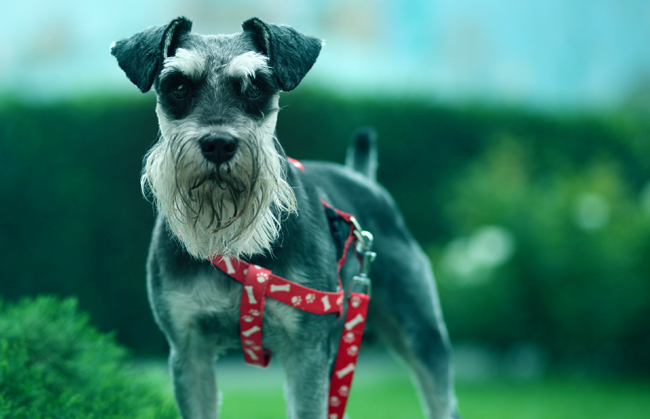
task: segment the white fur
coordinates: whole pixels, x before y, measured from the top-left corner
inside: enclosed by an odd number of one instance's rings
[[[225,66],[224,73],[229,76],[241,78],[248,77],[254,78],[257,71],[269,71],[267,63],[267,57],[259,53],[253,51],[249,51],[234,58]]]
[[[177,71],[182,73],[189,77],[196,79],[200,79],[206,70],[206,62],[203,56],[187,49],[179,48],[176,51],[174,56],[168,57],[164,60],[161,75],[163,78],[166,73]]]
[[[143,192],[148,186],[154,194],[158,210],[165,215],[172,230],[183,243],[190,254],[201,259],[217,254],[236,257],[266,253],[279,235],[281,217],[290,212],[295,212],[295,199],[293,191],[284,178],[282,156],[276,151],[274,132],[278,112],[270,113],[260,125],[251,121],[249,127],[237,129],[221,126],[203,126],[187,118],[181,121],[169,120],[159,104],[157,108],[161,132],[161,139],[148,153],[142,178]],[[207,181],[191,191],[194,195],[209,196],[209,206],[204,202],[187,199],[189,191],[198,178],[209,176],[214,169],[213,165],[203,158],[197,140],[209,132],[226,132],[240,140],[237,154],[230,160],[220,166],[219,173],[236,179],[246,185],[250,184],[251,158],[250,150],[254,150],[260,172],[256,187],[251,193],[253,203],[249,210],[235,218],[235,204],[242,206],[241,202],[235,203],[231,194],[215,182]],[[214,206],[219,209],[218,215],[221,225],[215,225],[215,214],[210,208]],[[274,99],[277,106],[279,94]],[[179,159],[179,149],[184,151]]]

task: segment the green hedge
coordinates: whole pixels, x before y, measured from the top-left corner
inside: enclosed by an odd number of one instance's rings
[[[650,194],[650,124],[647,119],[622,115],[548,115],[510,109],[441,106],[420,100],[343,99],[322,91],[303,89],[283,96],[277,132],[288,154],[295,158],[343,161],[349,137],[358,126],[375,125],[379,136],[379,180],[392,192],[416,238],[431,255],[437,272],[443,306],[453,340],[476,340],[502,351],[521,342],[541,347],[556,363],[573,362],[650,372],[650,363],[644,354],[650,353],[650,285],[648,213]],[[141,197],[138,183],[142,157],[158,134],[152,95],[140,97],[92,99],[38,106],[9,103],[0,106],[0,232],[0,293],[9,299],[44,293],[78,296],[80,304],[101,330],[116,330],[118,340],[142,353],[166,353],[167,345],[154,324],[146,301],[144,264],[153,218],[152,206]],[[466,251],[476,237],[496,237],[511,245],[506,259],[488,266],[473,266]],[[605,211],[606,221],[596,228],[581,226],[579,211]]]
[[[167,344],[156,328],[147,305],[144,263],[153,220],[152,206],[142,198],[139,186],[141,160],[148,147],[156,139],[157,129],[151,100],[114,100],[106,99],[40,106],[6,105],[0,109],[0,179],[0,206],[2,213],[0,220],[0,261],[3,272],[0,278],[0,293],[8,298],[14,299],[24,295],[53,294],[79,297],[80,307],[90,313],[95,324],[103,331],[116,330],[120,341],[142,352],[164,352]]]
[[[603,155],[578,165],[565,161],[552,165],[541,159],[530,144],[505,138],[492,144],[484,155],[459,174],[444,206],[447,217],[457,229],[457,237],[450,244],[430,247],[431,254],[440,261],[438,275],[449,327],[458,339],[488,342],[504,352],[518,339],[546,350],[554,364],[592,369],[635,372],[650,371],[650,263],[650,189],[638,190],[626,178],[627,167],[614,155]]]
[[[75,299],[59,300],[49,297],[41,297],[36,299],[26,299],[14,304],[0,304],[0,418],[12,419],[67,418],[99,419],[152,418],[176,418],[174,406],[155,384],[148,382],[128,368],[129,363],[124,349],[116,344],[112,336],[101,334],[89,325],[87,315],[78,312]]]

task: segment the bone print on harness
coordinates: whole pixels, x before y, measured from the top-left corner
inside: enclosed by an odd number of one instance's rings
[[[288,292],[290,291],[290,284],[285,284],[287,285],[272,285],[270,289],[270,292],[277,292],[281,291]]]

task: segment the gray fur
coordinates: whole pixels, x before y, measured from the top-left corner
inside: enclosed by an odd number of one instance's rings
[[[206,258],[215,253],[239,257],[271,270],[275,274],[311,288],[332,292],[337,290],[336,248],[321,198],[343,211],[354,214],[364,228],[374,233],[377,258],[369,273],[374,285],[367,322],[412,369],[428,419],[457,418],[450,359],[450,346],[429,261],[406,228],[402,216],[387,191],[374,181],[376,166],[375,135],[367,131],[356,136],[345,166],[319,162],[304,162],[304,172],[289,164],[274,134],[280,90],[293,90],[312,66],[320,50],[320,42],[288,27],[271,25],[254,18],[244,23],[244,32],[231,35],[203,36],[188,32],[192,22],[180,18],[165,26],[151,28],[115,44],[112,51],[129,78],[144,92],[152,85],[158,97],[157,112],[161,129],[161,139],[146,156],[142,190],[153,198],[158,210],[147,263],[148,294],[155,318],[170,344],[170,364],[178,408],[183,419],[218,418],[217,386],[214,364],[219,355],[229,350],[241,350],[239,335],[239,303],[243,286],[214,267]],[[284,366],[287,376],[285,389],[289,419],[326,419],[329,378],[343,324],[335,315],[316,315],[294,309],[268,298],[265,306],[263,343]],[[342,272],[345,288],[360,266],[352,257]],[[214,144],[228,144],[227,157],[214,158],[214,149],[206,150],[206,137]],[[142,63],[153,57],[155,66]]]

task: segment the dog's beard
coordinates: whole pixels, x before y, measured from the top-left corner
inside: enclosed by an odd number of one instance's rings
[[[236,156],[231,160],[218,166],[204,159],[193,136],[185,138],[164,138],[152,148],[147,156],[142,179],[143,193],[148,189],[153,193],[158,211],[165,215],[172,231],[181,241],[189,253],[198,258],[206,258],[217,254],[235,257],[250,256],[268,251],[279,236],[281,218],[296,209],[294,192],[285,180],[283,157],[276,151],[274,136],[258,145],[245,141],[240,141]]]

